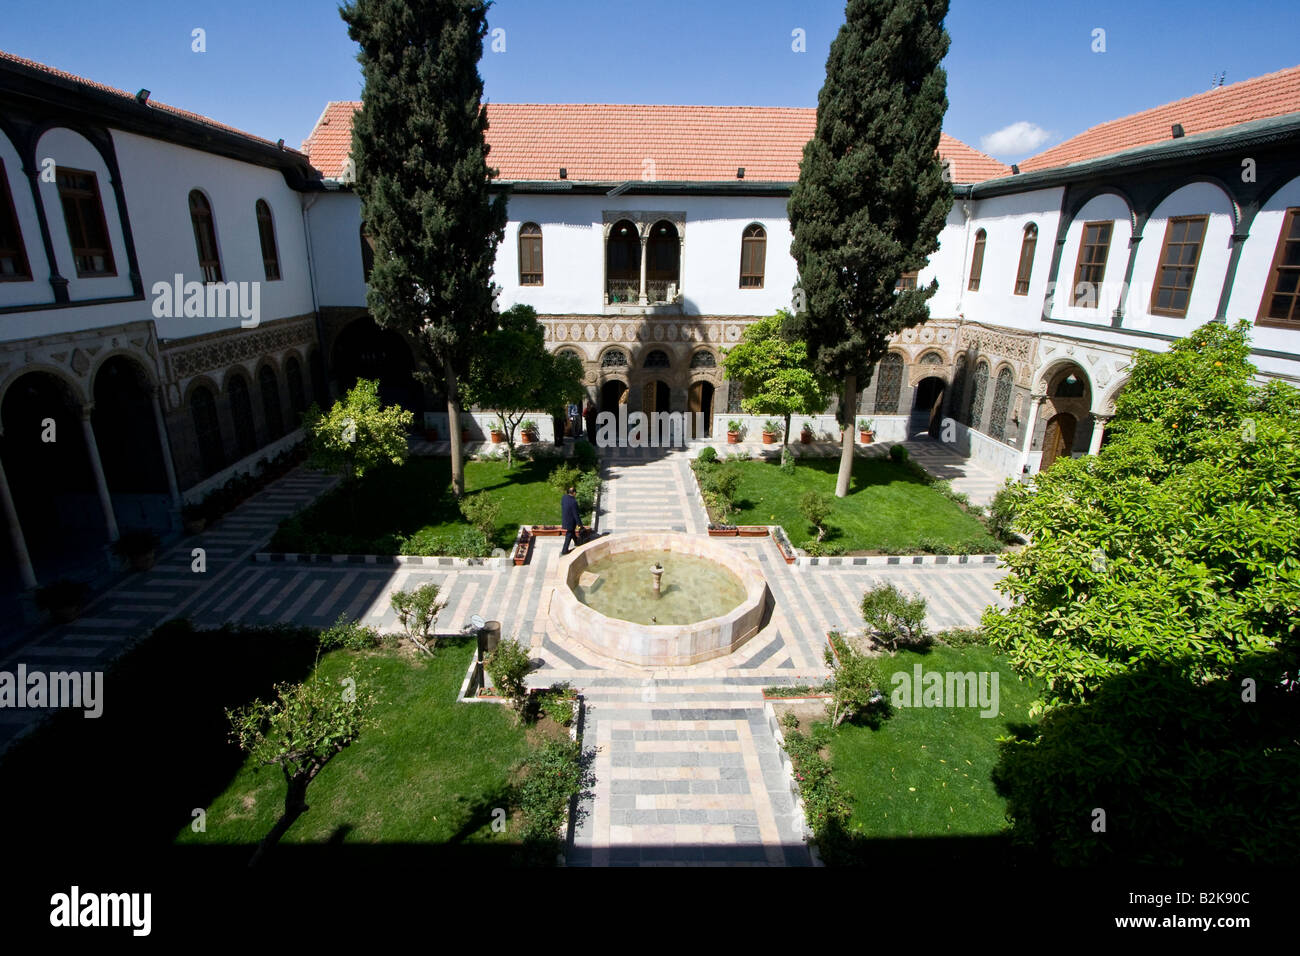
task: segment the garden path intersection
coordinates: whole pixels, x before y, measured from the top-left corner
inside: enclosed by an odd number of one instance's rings
[[[152,570],[133,575],[91,603],[79,620],[46,632],[0,660],[0,670],[97,671],[166,618],[188,617],[196,626],[294,624],[325,628],[343,613],[390,632],[399,629],[389,598],[396,591],[436,582],[448,604],[437,619],[439,632],[468,628],[471,616],[501,621],[503,637],[516,637],[541,663],[528,682],[535,687],[566,680],[584,696],[584,748],[594,749],[594,783],[566,853],[569,865],[701,864],[804,865],[812,862],[801,817],[765,705],[764,686],[818,683],[828,675],[822,658],[827,630],[861,628],[859,606],[864,589],[887,582],[926,598],[931,629],[974,626],[988,603],[1007,603],[993,588],[1005,572],[995,564],[787,565],[769,538],[720,539],[758,562],[774,598],[769,620],[755,636],[729,655],[688,667],[639,667],[604,658],[555,630],[547,618],[552,589],[560,585],[560,538],[537,538],[529,563],[518,568],[433,567],[410,564],[261,564],[251,561],[280,521],[331,488],[334,479],[300,468],[260,492],[203,533],[169,547]],[[607,455],[602,462],[604,484],[597,527],[603,533],[656,530],[704,534],[707,520],[694,487],[687,451],[649,450],[655,454]],[[31,728],[41,711],[0,708],[0,748]],[[206,551],[206,572],[193,573],[190,554],[199,546]],[[112,708],[112,679],[104,686],[103,707]]]

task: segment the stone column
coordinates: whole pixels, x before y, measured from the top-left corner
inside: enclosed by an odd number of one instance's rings
[[[93,403],[88,403],[80,408],[81,423],[87,452],[104,516],[110,543],[118,541],[120,535],[103,469],[91,420],[93,409]]]
[[[11,545],[19,570],[24,589],[29,590],[36,588],[37,582],[17,513],[10,490],[2,461],[0,461],[0,504],[3,508],[9,530]]]
[[[1104,430],[1106,425],[1113,416],[1105,415],[1099,415],[1094,413],[1092,417],[1093,419],[1093,428],[1090,440],[1089,454],[1094,455],[1098,454],[1104,435]]]
[[[645,236],[640,236],[641,253],[640,260],[639,305],[644,306],[648,305],[647,288],[647,256],[648,238]]]
[[[1046,395],[1031,395],[1027,419],[1023,433],[1024,441],[1019,464],[1019,474],[1024,474],[1032,446],[1034,431],[1040,409],[1047,399]]]
[[[151,402],[153,410],[155,425],[161,449],[168,487],[173,509],[179,510],[182,506],[182,501],[178,486],[170,445],[160,401],[160,388],[155,386],[151,388]]]

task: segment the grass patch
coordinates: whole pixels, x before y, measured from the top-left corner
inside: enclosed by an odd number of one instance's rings
[[[978,518],[927,484],[912,467],[880,458],[855,459],[848,497],[834,499],[838,459],[803,459],[793,468],[783,469],[773,462],[745,461],[734,463],[742,476],[734,498],[734,524],[782,524],[796,546],[804,547],[817,533],[800,511],[799,502],[811,490],[831,496],[834,501],[825,522],[828,531],[823,546],[830,553],[905,553],[927,550],[943,553],[990,553],[1002,550]]]
[[[301,513],[282,521],[269,546],[272,551],[311,553],[414,554],[455,553],[448,544],[473,531],[460,512],[450,490],[450,459],[439,457],[412,457],[399,466],[376,470],[360,480],[354,489],[335,489]],[[465,466],[466,493],[485,492],[499,499],[502,507],[487,549],[510,546],[520,524],[558,524],[560,520],[560,493],[547,483],[547,476],[564,461],[550,458],[519,462],[510,470],[503,461],[468,461]]]
[[[937,646],[926,653],[905,652],[881,659],[887,697],[893,692],[892,674],[900,671],[911,675],[919,662],[924,671],[996,671],[999,675],[999,716],[982,718],[978,707],[897,707],[879,729],[845,724],[830,738],[831,767],[853,806],[849,827],[855,839],[994,835],[1005,830],[1005,801],[996,793],[989,776],[998,758],[997,737],[1008,735],[1012,726],[1028,724],[1028,707],[1038,694],[1032,683],[1018,681],[1008,661],[985,646],[950,647]]]
[[[528,733],[503,706],[458,703],[455,699],[473,651],[470,641],[443,641],[432,658],[416,658],[392,649],[364,652],[335,651],[321,658],[317,672],[330,679],[344,675],[350,662],[360,660],[359,686],[368,684],[379,693],[370,724],[352,745],[332,760],[311,785],[306,799],[311,808],[286,832],[281,844],[344,843],[460,844],[518,843],[508,826],[504,833],[492,832],[492,809],[510,807],[511,770],[531,753]],[[178,832],[177,843],[254,845],[270,829],[282,810],[285,784],[278,768],[258,766],[245,761],[227,788],[208,805],[206,833],[194,833],[187,827]]]

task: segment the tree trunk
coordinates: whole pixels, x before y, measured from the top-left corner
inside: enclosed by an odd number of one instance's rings
[[[857,392],[855,375],[850,374],[846,379],[840,415],[843,429],[841,457],[836,489],[836,497],[841,498],[846,497],[849,490],[854,454],[854,430],[856,426],[855,417]]]
[[[298,818],[309,809],[305,801],[306,790],[311,778],[307,777],[302,779],[288,778],[284,811],[273,827],[259,844],[248,865],[252,868],[258,866],[269,849],[277,844],[282,837]]]
[[[461,411],[456,374],[449,361],[446,365],[446,383],[451,459],[452,492],[455,498],[460,499],[464,493],[464,462],[460,416]]]
[[[789,437],[792,414],[787,413],[784,420],[783,445],[783,449],[789,445]]]

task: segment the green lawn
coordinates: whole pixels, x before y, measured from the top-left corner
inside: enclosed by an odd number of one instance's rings
[[[836,778],[852,798],[853,810],[850,825],[862,839],[991,835],[1005,829],[1005,803],[996,793],[989,777],[998,757],[997,736],[1009,735],[1009,725],[1028,723],[1028,706],[1037,695],[1032,683],[1018,681],[1007,660],[985,646],[951,647],[936,645],[927,653],[902,652],[886,660],[885,694],[891,694],[896,686],[891,679],[896,671],[912,675],[916,663],[925,671],[999,672],[999,715],[984,719],[977,707],[898,707],[879,729],[845,724],[831,737],[831,761]]]
[[[284,836],[282,844],[322,844],[333,840],[367,844],[507,844],[513,841],[508,831],[498,834],[491,831],[492,809],[509,807],[507,794],[511,769],[530,751],[525,729],[517,725],[509,710],[499,705],[458,703],[455,699],[472,655],[471,643],[439,647],[432,660],[415,659],[390,649],[359,653],[337,650],[322,658],[317,672],[337,679],[354,659],[360,667],[359,685],[377,689],[376,723],[326,766],[307,791],[310,810],[297,820]],[[183,827],[176,840],[183,844],[257,844],[282,812],[285,784],[278,767],[257,767],[246,761],[223,792],[209,802],[204,834]]]
[[[879,552],[904,553],[927,550],[990,554],[1001,550],[978,519],[924,483],[910,469],[884,458],[855,459],[849,496],[834,500],[825,541],[849,553]],[[801,547],[816,533],[799,511],[800,498],[811,489],[834,497],[838,459],[804,459],[792,470],[784,473],[776,462],[746,461],[736,463],[743,475],[735,498],[737,509],[732,521],[737,524],[781,524],[795,545]]]
[[[352,493],[337,488],[303,512],[282,522],[270,545],[275,552],[392,554],[405,553],[454,553],[439,549],[437,543],[469,530],[450,492],[450,459],[442,457],[412,457],[400,466],[376,471],[363,478]],[[510,470],[503,461],[470,461],[465,464],[466,492],[485,491],[500,498],[502,508],[495,537],[488,547],[509,547],[520,524],[558,524],[560,520],[560,494],[545,481],[552,470],[563,462],[559,458],[519,462]]]

